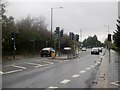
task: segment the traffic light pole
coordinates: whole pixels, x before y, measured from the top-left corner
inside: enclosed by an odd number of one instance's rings
[[[15,33],[12,35],[14,35],[13,42],[14,45],[13,46],[14,50],[13,53],[13,57],[15,60],[15,55],[16,47],[15,43],[16,45],[15,38]]]

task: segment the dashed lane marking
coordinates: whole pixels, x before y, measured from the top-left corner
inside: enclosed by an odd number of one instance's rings
[[[79,74],[74,74],[72,77],[74,78],[79,77]]]
[[[86,68],[86,70],[90,70],[92,68]]]
[[[99,63],[94,64],[97,66],[98,64]]]
[[[96,67],[93,65],[91,65],[91,67]]]
[[[71,61],[69,60],[64,60],[64,62]]]
[[[59,87],[57,87],[51,86],[47,88],[54,88],[54,89]]]
[[[23,69],[19,69],[18,70],[8,71],[10,72],[5,72],[2,74],[8,74],[16,72],[23,71]]]
[[[14,67],[25,69],[26,69],[26,67],[22,67],[17,65],[11,65]]]
[[[85,73],[87,71],[83,70],[81,71],[79,72],[81,73]]]
[[[61,83],[65,84],[71,81],[67,79],[64,80],[59,83]]]
[[[101,62],[98,62],[99,65]]]

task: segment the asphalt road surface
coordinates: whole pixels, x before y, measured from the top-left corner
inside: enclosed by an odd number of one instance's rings
[[[5,88],[43,88],[47,89],[52,88],[91,88],[94,82],[95,76],[96,78],[97,70],[98,70],[100,66],[102,61],[101,60],[104,56],[104,51],[98,55],[91,55],[89,50],[83,52],[82,53],[81,51],[78,58],[67,60],[55,60],[44,58],[37,57],[35,58],[31,58],[24,60],[11,62],[3,63],[3,71],[1,72],[2,78],[2,87]]]

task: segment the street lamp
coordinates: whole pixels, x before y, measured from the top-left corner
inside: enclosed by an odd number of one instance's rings
[[[53,9],[60,9],[64,7],[58,7],[56,8],[51,8],[51,48],[53,46],[52,43],[52,33],[53,21]]]

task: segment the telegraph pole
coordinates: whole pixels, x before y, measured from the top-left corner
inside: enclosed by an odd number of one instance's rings
[[[81,47],[82,45],[82,30],[80,28],[80,37]]]

